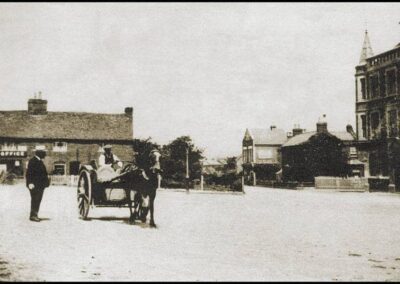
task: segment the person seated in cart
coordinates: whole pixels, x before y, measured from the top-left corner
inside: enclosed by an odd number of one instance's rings
[[[98,162],[99,167],[97,171],[98,179],[100,181],[105,181],[110,180],[115,177],[120,173],[120,169],[122,168],[122,163],[118,157],[114,154],[112,152],[112,146],[108,144],[103,147],[104,151],[104,153],[100,154]],[[115,165],[117,165],[119,169],[115,169]]]
[[[99,161],[99,166],[109,165],[114,166],[112,165],[116,164],[120,167],[122,167],[122,163],[118,157],[114,154],[112,152],[112,145],[108,144],[103,147],[104,151],[104,153],[100,154]]]

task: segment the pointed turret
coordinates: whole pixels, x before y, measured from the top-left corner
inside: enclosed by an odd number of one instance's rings
[[[369,39],[368,32],[367,30],[366,30],[363,44],[361,52],[360,60],[359,64],[361,65],[366,63],[366,59],[373,56],[373,53]]]

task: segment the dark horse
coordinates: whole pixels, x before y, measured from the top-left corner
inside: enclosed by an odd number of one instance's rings
[[[132,164],[125,166],[122,171],[121,180],[131,186],[126,188],[126,194],[129,200],[130,216],[130,223],[134,224],[135,220],[138,219],[145,223],[149,210],[150,212],[150,227],[156,227],[154,220],[154,202],[158,185],[159,176],[161,172],[160,163],[159,159],[161,155],[158,150],[152,150],[149,156],[151,166],[146,169],[141,169]],[[134,197],[131,196],[131,192],[134,192]]]

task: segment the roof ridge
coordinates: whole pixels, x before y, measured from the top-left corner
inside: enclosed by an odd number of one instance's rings
[[[117,140],[133,138],[133,117],[122,114],[94,113],[86,112],[51,112],[41,115],[32,115],[27,111],[0,111],[0,137],[28,138],[32,139],[37,138],[47,138],[51,139],[55,138],[68,139],[106,140],[111,138]]]
[[[54,114],[88,114],[105,115],[125,115],[125,113],[113,113],[95,112],[90,112],[72,111],[47,111],[46,114],[37,114],[39,115]],[[29,113],[28,110],[0,110],[0,113]]]

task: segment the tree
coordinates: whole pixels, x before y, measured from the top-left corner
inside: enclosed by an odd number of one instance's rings
[[[163,178],[168,179],[172,179],[178,181],[184,181],[186,174],[186,149],[188,148],[189,171],[189,175],[190,179],[199,178],[201,174],[201,165],[200,161],[203,157],[202,155],[202,151],[193,144],[192,139],[188,136],[182,136],[177,138],[168,144],[162,147],[161,154],[162,154],[161,165],[163,171]]]
[[[232,173],[230,172],[236,173],[237,169],[237,159],[234,155],[233,157],[229,157],[226,159],[226,163],[224,165],[224,172],[228,173]]]

